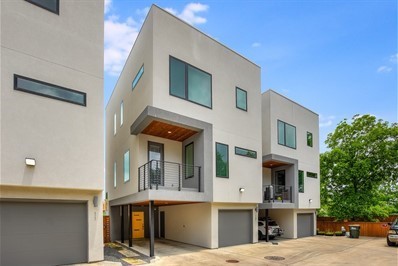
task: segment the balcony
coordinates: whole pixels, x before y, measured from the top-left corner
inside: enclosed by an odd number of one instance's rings
[[[263,196],[264,194],[263,202],[266,203],[273,203],[277,202],[282,203],[292,203],[292,188],[291,186],[271,185],[267,185],[263,187]]]
[[[158,190],[175,190],[179,191],[184,190],[201,192],[201,167],[192,165],[181,164],[173,162],[169,162],[157,160],[152,160],[138,168],[138,191],[151,190],[153,189]]]

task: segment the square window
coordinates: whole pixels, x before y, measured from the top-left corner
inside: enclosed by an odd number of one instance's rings
[[[277,122],[278,138],[278,144],[291,148],[295,149],[296,147],[296,127],[282,121],[278,120]]]

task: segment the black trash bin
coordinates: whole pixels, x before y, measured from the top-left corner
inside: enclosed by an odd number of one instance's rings
[[[360,226],[358,225],[349,225],[350,238],[359,238],[360,232]]]

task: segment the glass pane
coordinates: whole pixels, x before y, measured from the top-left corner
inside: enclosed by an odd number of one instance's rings
[[[284,123],[280,121],[278,121],[278,144],[286,145],[285,144],[285,130]]]
[[[188,66],[188,99],[192,101],[211,108],[211,76],[204,72],[190,66]]]
[[[292,125],[285,124],[286,136],[286,141],[285,145],[292,148],[296,148],[296,131],[295,127],[291,126]]]
[[[311,146],[313,146],[313,142],[312,133],[308,132],[307,132],[307,146],[313,147]]]
[[[144,66],[142,66],[138,72],[136,76],[133,81],[132,85],[132,89],[134,89],[138,83],[140,79],[144,72]]]
[[[124,125],[123,124],[124,114],[124,107],[123,102],[122,100],[120,107],[120,126]]]
[[[300,193],[304,193],[304,172],[300,170],[299,171],[299,191]]]
[[[236,107],[243,110],[247,110],[247,92],[241,89],[237,88],[236,89]]]
[[[255,151],[250,150],[237,147],[235,147],[235,154],[244,156],[252,158],[257,158],[257,152]]]
[[[194,144],[192,143],[185,147],[185,176],[186,178],[193,177],[194,175]]]
[[[27,1],[35,4],[39,6],[49,10],[55,13],[58,13],[58,10],[59,0],[29,0]]]
[[[228,162],[228,146],[224,144],[216,143],[216,176],[221,177],[228,177],[228,167],[229,169]]]
[[[124,182],[128,181],[130,178],[130,160],[129,151],[127,151],[124,155]]]
[[[86,94],[82,92],[75,91],[54,85],[22,77],[18,76],[15,76],[15,89],[36,94],[69,102],[81,105],[86,105]]]
[[[184,63],[173,58],[170,58],[170,94],[181,98],[186,98],[185,89],[185,65]]]
[[[114,170],[113,168],[114,172],[114,187],[116,187],[117,183],[116,182],[117,178],[116,180],[116,162],[114,162]]]

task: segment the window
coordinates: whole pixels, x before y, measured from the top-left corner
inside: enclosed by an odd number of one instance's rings
[[[142,65],[140,69],[134,79],[132,83],[132,88],[134,91],[134,89],[138,83],[140,79],[144,72],[144,65]]]
[[[236,88],[236,106],[237,108],[242,110],[247,111],[247,92],[244,90],[237,87]]]
[[[311,132],[307,132],[307,146],[312,147],[313,147],[313,134]]]
[[[29,78],[21,76],[14,74],[14,90],[22,91],[24,92],[42,96],[67,102],[79,105],[86,106],[86,93],[81,92],[51,84]]]
[[[246,157],[255,158],[256,160],[257,156],[257,152],[255,151],[250,150],[242,148],[236,147],[235,148],[235,154],[238,155],[244,156]]]
[[[299,191],[300,193],[304,193],[304,171],[300,170],[299,169],[298,175],[299,181],[298,179],[299,187]]]
[[[190,178],[194,177],[194,144],[193,142],[185,146],[185,178]]]
[[[120,126],[122,126],[124,121],[123,122],[124,118],[124,105],[123,100],[120,105]]]
[[[26,1],[31,3],[35,5],[45,9],[56,14],[59,14],[59,0],[26,0]]]
[[[307,172],[307,177],[313,178],[317,178],[317,173],[309,172]]]
[[[170,56],[170,95],[171,95],[190,101],[209,108],[212,108],[212,79],[211,75],[199,69],[179,60],[175,58]]]
[[[126,182],[130,180],[130,157],[129,150],[127,150],[124,155],[123,165],[124,173],[124,182]]]
[[[115,112],[114,117],[114,122],[113,120],[114,124],[114,135],[116,135],[117,131],[117,125],[116,127],[117,123],[117,117]]]
[[[223,177],[228,178],[229,174],[229,166],[228,149],[228,145],[223,144],[219,143],[216,143],[216,176],[219,177]]]
[[[279,120],[278,121],[278,144],[286,146],[292,148],[296,149],[296,127],[286,123]]]
[[[114,185],[113,183],[114,187],[115,189],[117,185],[117,177],[116,173],[117,175],[116,168],[116,160],[114,163],[113,169],[114,181]]]

